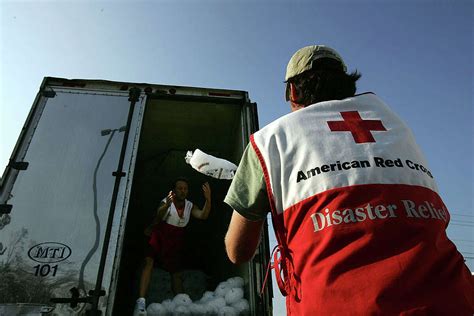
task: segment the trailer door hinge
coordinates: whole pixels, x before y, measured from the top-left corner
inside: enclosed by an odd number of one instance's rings
[[[27,170],[29,163],[28,162],[18,161],[10,161],[9,165],[12,169],[19,170]]]
[[[43,97],[52,98],[54,98],[56,96],[56,92],[52,90],[47,90],[49,91],[43,90],[41,93]]]
[[[115,177],[125,177],[126,175],[126,173],[122,171],[116,171],[111,174]]]
[[[105,290],[99,290],[98,295],[99,296],[105,296],[106,293]],[[94,290],[91,290],[87,293],[91,296],[93,296],[95,292]]]
[[[0,204],[0,215],[6,214],[10,214],[12,209],[12,205],[8,204]]]
[[[139,99],[141,91],[142,90],[136,87],[133,87],[129,89],[129,98],[128,100],[132,102],[137,102]]]
[[[91,290],[88,292],[90,299],[91,297],[91,303],[94,304],[94,303],[92,300],[96,297],[97,297],[97,301],[100,296],[105,296],[106,294],[105,290],[99,290],[97,293],[95,290]],[[85,314],[87,316],[98,316],[102,315],[102,311],[101,310],[97,308],[97,309],[93,306],[92,310],[87,310]]]

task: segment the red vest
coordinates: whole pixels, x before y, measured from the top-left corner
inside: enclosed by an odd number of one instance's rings
[[[474,286],[472,276],[455,246],[447,237],[445,232],[450,216],[448,210],[439,196],[434,178],[409,129],[375,94],[363,94],[346,100],[322,102],[291,113],[273,122],[252,136],[251,141],[263,168],[272,211],[272,217],[282,257],[281,267],[284,280],[281,285],[282,292],[287,295],[287,315],[389,315],[434,314],[471,315],[474,311]]]

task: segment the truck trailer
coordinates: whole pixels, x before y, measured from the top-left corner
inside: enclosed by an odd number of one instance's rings
[[[237,164],[249,140],[250,134],[258,130],[257,104],[252,102],[245,91],[97,80],[69,79],[45,77],[41,85],[0,182],[0,315],[131,315],[138,295],[138,284],[147,242],[144,229],[152,220],[159,202],[166,196],[174,179],[181,176],[189,179],[189,199],[201,207],[204,202],[201,187],[204,182],[209,182],[212,190],[212,207],[208,220],[192,219],[186,229],[185,273],[189,274],[189,282],[184,281],[185,292],[193,287],[191,299],[196,300],[206,291],[212,291],[222,282],[234,276],[243,279],[244,298],[250,303],[247,315],[272,315],[272,295],[271,282],[261,291],[269,258],[268,227],[263,230],[261,242],[252,261],[241,265],[233,265],[225,255],[224,236],[231,218],[232,208],[222,203],[231,181],[211,178],[194,170],[185,160],[186,153],[196,149]],[[158,302],[169,297],[169,276],[157,266],[154,271],[147,302]],[[199,278],[201,287],[195,287]]]

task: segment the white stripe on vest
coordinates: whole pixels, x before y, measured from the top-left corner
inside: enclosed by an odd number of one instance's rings
[[[342,100],[321,102],[281,117],[254,134],[253,138],[267,166],[271,192],[273,193],[276,212],[281,213],[289,207],[316,194],[332,189],[363,184],[404,184],[422,186],[437,192],[437,186],[422,154],[417,145],[411,132],[398,116],[391,111],[388,106],[372,93],[360,95]]]
[[[175,206],[172,202],[166,213],[164,216],[165,220],[165,222],[171,225],[179,227],[184,227],[188,224],[190,217],[191,211],[193,207],[193,203],[187,200],[185,200],[184,214],[183,218],[179,217]],[[161,201],[166,202],[166,198]]]

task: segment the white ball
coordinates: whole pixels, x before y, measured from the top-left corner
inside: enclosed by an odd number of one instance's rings
[[[236,309],[230,306],[224,306],[223,308],[219,310],[218,315],[221,316],[238,316],[238,313]]]
[[[189,304],[188,306],[183,305],[179,305],[181,306],[177,306],[173,313],[173,315],[180,316],[186,316],[191,315],[191,314],[188,308]]]
[[[215,315],[219,312],[219,308],[218,307],[214,305],[209,303],[205,305],[204,306],[206,310],[206,315]]]
[[[245,314],[249,312],[250,311],[250,307],[248,302],[246,299],[242,299],[237,302],[233,304],[232,303],[232,308],[233,307],[237,310],[239,314]]]
[[[226,306],[226,302],[224,298],[222,297],[218,297],[214,299],[210,301],[209,301],[207,305],[212,306],[214,306],[218,308],[218,310],[225,306]]]
[[[205,303],[215,298],[214,295],[214,293],[210,291],[206,291],[203,295],[201,299],[199,300],[201,303]]]
[[[163,316],[167,314],[167,310],[166,309],[162,304],[158,303],[151,303],[147,308],[147,315],[150,316]]]
[[[232,288],[241,287],[245,286],[244,285],[244,279],[240,277],[232,277],[234,278],[229,278],[227,281],[228,284],[231,285]]]
[[[163,307],[164,307],[167,312],[173,312],[174,308],[175,308],[175,304],[169,299],[166,300],[161,303]]]
[[[244,297],[243,289],[241,288],[233,288],[229,290],[225,296],[225,300],[228,306],[238,302],[240,300]]]
[[[192,315],[206,315],[207,313],[207,309],[205,305],[197,304],[191,304],[189,307],[189,309]]]
[[[228,291],[229,291],[231,287],[230,286],[227,282],[220,282],[215,291],[215,296],[218,297],[224,297]]]
[[[177,306],[184,306],[188,305],[192,303],[192,301],[189,296],[188,294],[177,294],[173,299],[173,304],[175,304]]]

